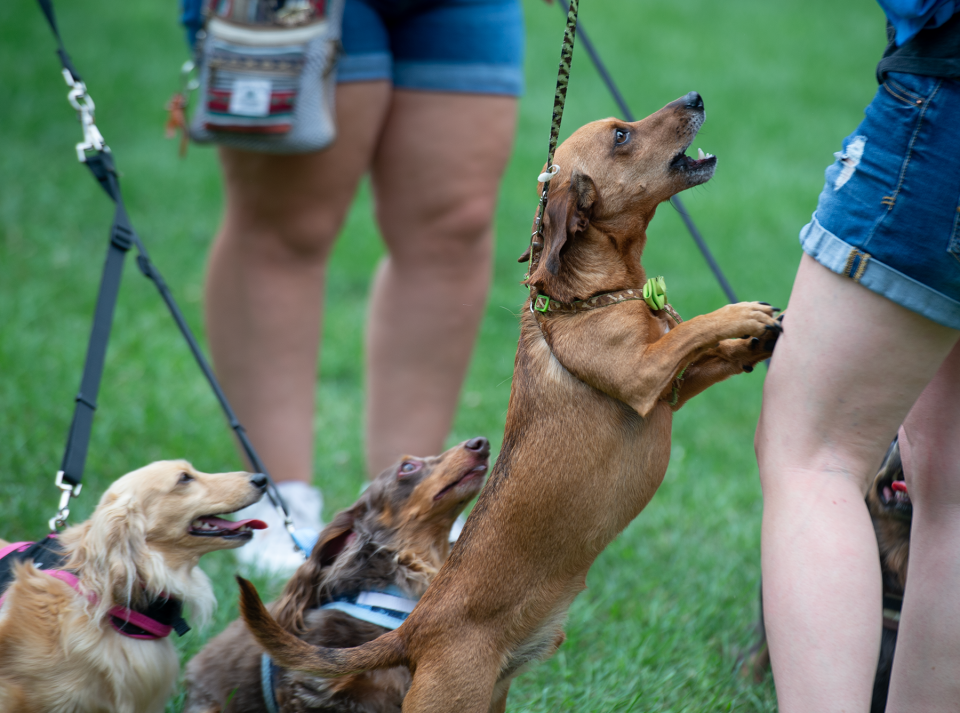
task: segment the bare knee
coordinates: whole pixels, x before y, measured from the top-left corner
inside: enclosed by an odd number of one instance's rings
[[[347,180],[331,183],[327,181],[330,168],[311,155],[275,156],[223,150],[221,154],[226,188],[225,218],[220,238],[245,255],[269,263],[317,264],[325,261],[345,216],[355,188],[355,182]]]
[[[306,202],[283,201],[273,204],[260,200],[245,200],[243,196],[228,195],[225,218],[217,239],[219,248],[228,250],[241,260],[248,261],[258,266],[296,269],[317,267],[325,264],[343,219],[342,210],[319,201],[312,205]]]
[[[442,205],[428,203],[420,207],[406,206],[401,209],[396,206],[378,204],[377,217],[393,261],[401,269],[422,269],[431,273],[486,268],[492,262],[493,244],[492,228],[494,201],[484,196],[471,196]]]

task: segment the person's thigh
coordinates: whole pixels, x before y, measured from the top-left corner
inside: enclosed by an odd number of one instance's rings
[[[374,161],[373,179],[379,221],[394,260],[420,259],[427,260],[451,250],[462,250],[491,225],[500,180],[509,157],[515,131],[517,100],[508,96],[480,95],[403,90],[396,90]]]
[[[875,471],[896,430],[957,339],[957,331],[942,326],[896,304],[831,271],[804,254],[785,317],[785,332],[778,342],[765,384],[763,408],[758,436],[758,450],[780,464],[855,477],[860,488],[866,488],[866,478]],[[764,482],[764,486],[776,487],[776,483]]]
[[[331,147],[320,152],[284,155],[257,153],[220,147],[227,200],[226,230],[236,236],[262,237],[279,249],[308,253],[327,247],[332,242],[352,199],[359,181],[370,165],[390,102],[391,86],[387,80],[338,84],[336,92],[337,138]]]
[[[396,10],[389,27],[395,93],[374,163],[374,183],[384,234],[395,260],[404,260],[404,248],[409,248],[423,260],[423,248],[463,250],[462,237],[471,243],[490,225],[500,179],[511,151],[516,121],[517,96],[522,92],[523,30],[522,11],[518,0],[446,0],[430,2],[407,2],[408,10]],[[448,238],[440,242],[421,229],[433,225]],[[389,13],[390,2],[374,1]]]

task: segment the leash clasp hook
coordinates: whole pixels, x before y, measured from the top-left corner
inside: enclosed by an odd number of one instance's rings
[[[57,473],[55,480],[55,486],[61,490],[61,494],[57,514],[48,522],[51,532],[58,532],[64,528],[70,512],[69,507],[70,498],[79,496],[82,488],[82,484],[72,484],[64,482],[64,473],[62,470]]]
[[[86,163],[86,151],[109,151],[104,139],[96,125],[94,119],[95,105],[91,96],[87,93],[85,83],[81,81],[76,81],[68,70],[64,69],[62,73],[67,84],[70,88],[67,98],[73,108],[77,111],[83,132],[83,141],[76,144],[76,149],[79,162]]]

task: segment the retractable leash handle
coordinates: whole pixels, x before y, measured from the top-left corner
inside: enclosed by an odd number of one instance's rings
[[[311,539],[301,531],[295,531],[287,506],[236,416],[199,345],[161,274],[151,260],[145,246],[131,225],[123,202],[117,173],[111,152],[95,123],[95,105],[64,47],[55,19],[52,0],[37,0],[56,39],[65,81],[70,88],[67,99],[77,112],[83,131],[83,141],[76,145],[78,160],[88,168],[116,206],[108,251],[100,286],[82,378],[61,467],[54,482],[61,493],[57,514],[49,521],[51,531],[58,531],[67,524],[70,498],[79,496],[94,414],[126,252],[134,245],[138,251],[137,262],[141,272],[154,283],[214,393],[229,423],[253,468],[268,478],[267,496],[281,517],[295,548],[307,557],[310,549],[303,544]]]

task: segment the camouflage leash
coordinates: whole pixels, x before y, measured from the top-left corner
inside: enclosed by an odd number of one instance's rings
[[[561,53],[550,132],[546,169],[537,179],[543,185],[535,220],[535,226],[527,253],[521,260],[529,256],[529,268],[524,278],[528,279],[534,272],[539,262],[543,245],[542,228],[548,197],[549,182],[560,168],[552,163],[557,145],[568,86],[577,26],[579,0],[571,0],[568,12]],[[537,289],[531,285],[531,299],[536,301]]]

